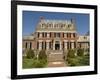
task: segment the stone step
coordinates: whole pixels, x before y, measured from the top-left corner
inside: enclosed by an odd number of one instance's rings
[[[48,59],[48,61],[63,61],[63,54],[49,54]]]
[[[48,65],[48,67],[62,67],[66,66],[65,62],[49,62]]]
[[[61,50],[53,50],[49,52],[52,54],[63,54],[63,51]]]

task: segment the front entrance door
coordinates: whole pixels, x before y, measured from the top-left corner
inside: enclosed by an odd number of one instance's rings
[[[55,44],[55,50],[59,50],[60,48],[60,44]]]

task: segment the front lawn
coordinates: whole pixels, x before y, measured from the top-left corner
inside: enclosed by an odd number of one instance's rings
[[[23,67],[24,69],[31,68],[41,68],[46,67],[47,63],[47,61],[45,60],[41,60],[33,59],[29,59],[25,57],[23,59]]]
[[[23,62],[22,60],[22,66],[24,69],[31,68],[42,68],[47,66],[47,56],[44,50],[40,51],[37,59],[37,57],[36,57],[33,50],[29,50],[26,52],[26,56],[23,56],[23,60],[22,58]]]
[[[69,50],[66,56],[66,62],[67,66],[88,66],[90,62],[90,57],[89,53],[85,54],[84,55],[84,50],[80,49],[78,49],[77,52],[77,54],[75,50]],[[78,55],[75,55],[76,54]]]
[[[68,62],[68,66],[88,66],[89,64],[89,56],[85,55],[83,56],[77,56],[72,58],[68,58],[67,60]]]

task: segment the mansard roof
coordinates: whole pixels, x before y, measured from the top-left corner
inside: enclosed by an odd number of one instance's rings
[[[33,35],[29,35],[27,36],[23,36],[23,40],[34,40],[35,37]]]
[[[76,29],[75,22],[72,20],[53,20],[47,19],[44,19],[40,20],[36,27],[36,31],[76,31]]]
[[[80,42],[88,42],[90,39],[90,37],[85,35],[83,36],[79,35],[81,36],[79,36],[77,41]]]

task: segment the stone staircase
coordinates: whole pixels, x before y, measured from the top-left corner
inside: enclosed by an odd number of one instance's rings
[[[63,61],[64,61],[63,58],[63,51],[53,50],[55,51],[50,51],[50,54],[48,56],[48,61],[50,62]]]

